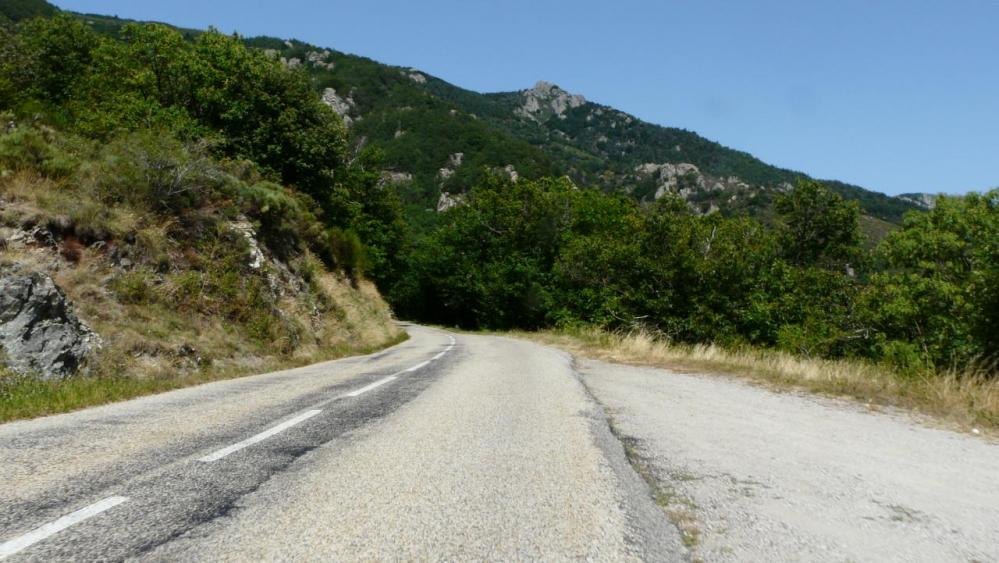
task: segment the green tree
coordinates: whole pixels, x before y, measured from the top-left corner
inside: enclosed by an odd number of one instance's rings
[[[441,225],[434,233],[419,242],[413,256],[411,278],[398,284],[393,294],[393,301],[403,313],[434,321],[472,327],[518,327],[534,328],[546,325],[553,302],[551,273],[563,236],[573,223],[573,204],[579,192],[566,180],[543,179],[537,182],[529,181],[510,182],[493,177],[471,191],[466,202],[446,212]]]
[[[799,266],[814,265],[837,268],[850,262],[858,257],[861,239],[859,224],[859,205],[855,202],[845,200],[819,182],[801,181],[791,192],[778,198],[774,207],[779,215],[784,253],[788,260]]]
[[[917,353],[922,361],[939,366],[961,365],[969,362],[994,363],[999,355],[999,310],[996,290],[999,273],[999,189],[983,195],[973,194],[960,198],[940,196],[934,209],[925,213],[911,213],[906,216],[901,229],[889,235],[879,248],[879,255],[885,263],[885,271],[875,274],[865,295],[864,312],[876,336],[877,353],[882,354],[911,345],[910,356]]]
[[[17,76],[18,84],[28,95],[51,107],[56,106],[74,95],[73,84],[85,74],[92,60],[92,51],[100,40],[99,36],[80,21],[72,16],[61,14],[51,18],[34,18],[22,23],[19,35],[19,47],[22,51],[22,62],[26,67],[18,70]]]

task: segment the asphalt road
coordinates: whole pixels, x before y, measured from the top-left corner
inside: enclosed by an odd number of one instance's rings
[[[215,383],[63,415],[0,425],[0,559],[7,561],[162,561],[421,560],[988,561],[999,560],[999,444],[932,427],[898,413],[870,412],[855,403],[766,390],[730,379],[574,360],[565,353],[523,341],[487,336],[458,335],[410,325],[411,340],[381,353],[280,372]]]
[[[163,560],[541,559],[676,560],[686,556],[676,529],[670,526],[627,461],[620,443],[611,435],[601,409],[579,381],[566,354],[524,342],[480,336],[460,336],[413,325],[410,340],[383,353],[196,387],[58,416],[0,425],[0,557],[12,561]]]

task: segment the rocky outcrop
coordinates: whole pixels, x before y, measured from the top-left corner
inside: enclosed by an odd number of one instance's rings
[[[464,160],[464,153],[460,152],[457,152],[450,155],[446,166],[439,169],[436,177],[440,180],[445,181],[452,177],[457,169],[461,166]]]
[[[258,242],[255,230],[251,222],[244,217],[236,221],[230,223],[230,227],[247,241],[249,258],[248,265],[251,269],[258,270],[264,265],[266,259],[262,251]]]
[[[510,164],[501,169],[502,173],[513,182],[517,182],[519,178],[519,174],[513,165]]]
[[[705,177],[695,165],[688,163],[679,163],[675,164],[667,163],[658,164],[654,163],[646,163],[637,166],[634,171],[641,177],[654,177],[657,183],[657,187],[654,198],[659,199],[667,193],[675,193],[686,198],[695,191],[705,189]]]
[[[344,123],[347,127],[351,126],[354,120],[350,117],[350,113],[356,105],[353,99],[349,94],[346,98],[338,95],[335,89],[331,88],[326,88],[323,92],[321,98],[323,102],[332,109],[343,119]]]
[[[394,184],[401,184],[411,182],[413,178],[412,174],[404,172],[387,171],[383,171],[378,183],[379,185]]]
[[[100,338],[75,315],[70,304],[63,293],[49,276],[41,273],[20,274],[8,271],[0,274],[0,345],[3,349],[9,366],[20,373],[39,376],[45,379],[55,379],[64,378],[77,372],[88,356],[102,345]]]
[[[543,81],[539,81],[534,88],[522,92],[523,104],[515,110],[515,114],[525,118],[540,122],[548,115],[554,115],[563,119],[565,112],[569,109],[579,107],[586,103],[585,97],[578,95],[572,95],[553,84]]]
[[[453,194],[445,191],[440,194],[436,209],[439,214],[452,208],[462,204],[465,200],[464,194]]]
[[[924,210],[930,210],[934,208],[936,204],[937,197],[938,196],[926,193],[910,193],[906,194],[901,194],[895,197],[901,200],[915,205]]]
[[[425,84],[427,81],[426,76],[421,73],[411,69],[409,72],[403,72],[404,75],[414,82],[418,84]]]
[[[306,59],[312,66],[326,69],[327,70],[333,70],[335,67],[335,63],[331,60],[332,53],[328,50],[324,50],[322,51],[311,51],[307,54]]]

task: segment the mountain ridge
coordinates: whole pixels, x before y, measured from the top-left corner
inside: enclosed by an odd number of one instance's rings
[[[630,195],[641,201],[650,201],[671,193],[684,199],[695,212],[755,216],[767,221],[775,197],[800,180],[812,179],[805,173],[768,164],[753,155],[706,138],[693,131],[648,122],[612,107],[593,102],[545,80],[520,91],[481,93],[458,86],[413,67],[388,65],[360,55],[351,54],[293,39],[259,36],[242,38],[248,45],[259,48],[306,73],[320,96],[349,124],[356,147],[377,147],[383,154],[387,181],[395,184],[419,224],[422,211],[436,208],[445,197],[466,191],[491,172],[533,179],[543,176],[567,176],[577,185]],[[820,180],[842,196],[858,202],[866,216],[896,224],[907,211],[927,208],[924,194],[892,196],[836,180]],[[114,34],[132,19],[72,13],[99,31]],[[32,3],[41,16],[52,6],[41,0],[19,0],[21,17]],[[460,166],[449,168],[458,153],[462,155]],[[200,31],[177,28],[190,37]]]

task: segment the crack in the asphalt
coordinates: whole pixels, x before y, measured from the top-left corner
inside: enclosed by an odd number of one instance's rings
[[[688,560],[691,556],[690,551],[683,546],[683,532],[671,522],[656,501],[655,495],[656,485],[635,461],[628,443],[635,440],[620,433],[606,407],[598,399],[587,384],[579,367],[577,359],[573,354],[571,358],[570,369],[572,374],[580,384],[591,404],[593,413],[585,413],[589,418],[594,441],[615,473],[624,495],[641,498],[622,498],[621,504],[628,522],[628,535],[625,539],[627,543],[640,551],[639,555],[642,560],[659,560],[667,556],[674,560],[678,555]]]

